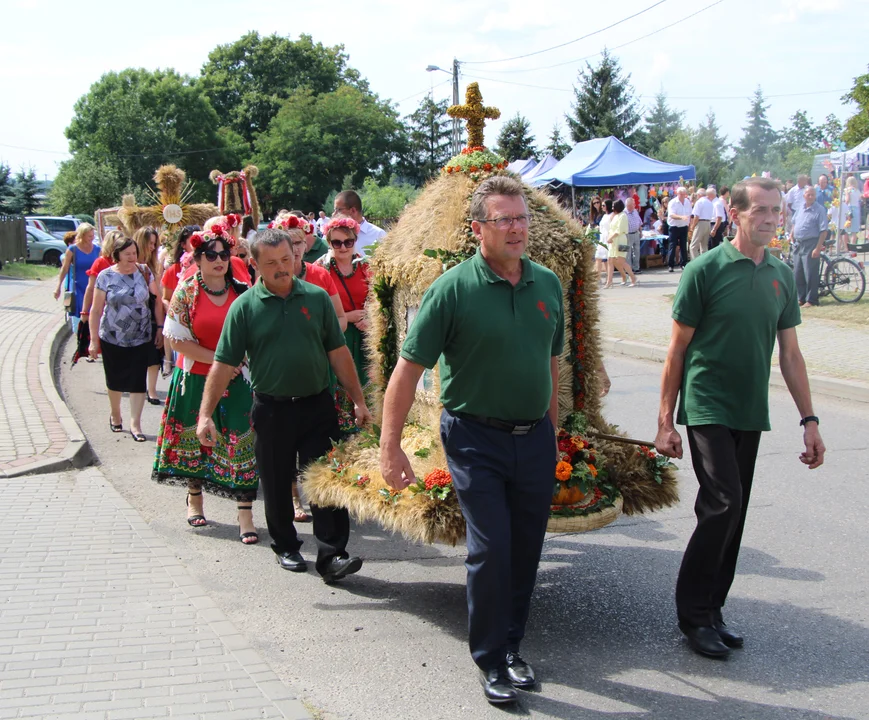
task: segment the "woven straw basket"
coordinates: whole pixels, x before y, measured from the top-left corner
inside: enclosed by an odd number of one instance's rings
[[[591,531],[601,528],[615,521],[621,513],[623,504],[621,494],[616,499],[614,505],[597,512],[582,516],[566,517],[550,517],[547,526],[547,532],[554,533],[575,533]]]

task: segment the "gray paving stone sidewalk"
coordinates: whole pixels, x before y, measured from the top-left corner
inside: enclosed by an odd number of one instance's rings
[[[672,274],[663,269],[641,272],[639,286],[634,288],[620,286],[617,281],[612,289],[600,291],[601,324],[600,329],[603,337],[642,342],[663,347],[668,346],[671,326],[671,299],[676,290],[681,275],[678,271]],[[810,374],[869,383],[869,299],[860,302],[866,307],[867,323],[864,327],[811,317],[811,311],[803,312],[803,321],[797,330],[800,343]],[[774,353],[773,364],[777,364],[778,358]]]
[[[220,720],[263,718],[309,718],[308,712],[206,594],[166,546],[97,469],[5,479],[3,496],[20,532],[9,533],[0,556],[0,718],[65,718],[111,720],[163,717]]]

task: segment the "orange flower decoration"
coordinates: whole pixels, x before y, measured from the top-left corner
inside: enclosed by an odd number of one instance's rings
[[[586,443],[580,439],[576,437],[572,437],[570,443],[571,441],[571,448],[573,452],[577,452],[582,450],[586,448]]]
[[[589,463],[588,467],[589,471],[592,476],[592,477],[596,478],[598,474],[598,472],[595,466]]]
[[[573,469],[572,465],[567,462],[561,461],[557,463],[555,473],[556,479],[562,482],[566,482],[571,476]]]

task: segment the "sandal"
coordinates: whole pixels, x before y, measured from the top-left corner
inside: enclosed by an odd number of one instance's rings
[[[198,528],[206,526],[207,522],[205,516],[200,514],[188,516],[187,521],[190,526]],[[202,495],[202,491],[196,492],[191,492],[188,490],[186,501],[187,508],[189,505],[189,496],[195,496]]]
[[[147,402],[152,405],[162,405],[163,403],[162,399],[149,397],[148,395],[147,400]]]
[[[114,424],[110,415],[109,425],[112,432],[116,433],[123,432],[123,423]]]
[[[135,442],[146,442],[147,439],[145,435],[141,433],[137,433],[132,430],[129,431]]]
[[[310,522],[312,518],[304,509],[297,500],[294,503],[294,522],[298,522],[303,523]]]
[[[239,521],[239,538],[243,545],[252,545],[258,543],[259,538],[257,532],[241,532],[241,525]],[[244,506],[240,505],[236,507],[238,511],[248,510],[252,510],[252,505],[248,505]]]

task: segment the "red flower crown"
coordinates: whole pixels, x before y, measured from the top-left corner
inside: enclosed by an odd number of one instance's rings
[[[306,221],[294,215],[289,215],[275,220],[268,224],[268,229],[280,229],[287,230],[299,228],[306,234],[311,234],[313,231]]]
[[[223,224],[227,227],[231,229],[239,226],[242,222],[242,218],[239,214],[231,213],[223,216]]]
[[[360,230],[359,225],[354,219],[347,217],[342,217],[333,219],[328,222],[323,229],[324,236],[328,235],[331,230],[337,228],[343,228],[350,229],[354,234],[358,236]]]
[[[207,243],[216,240],[221,240],[227,246],[231,248],[235,246],[235,239],[232,234],[229,226],[223,222],[218,222],[211,226],[208,230],[196,232],[191,235],[190,240],[191,246],[195,249],[199,248],[203,243]],[[234,217],[238,219],[237,215],[231,215],[226,218]]]

